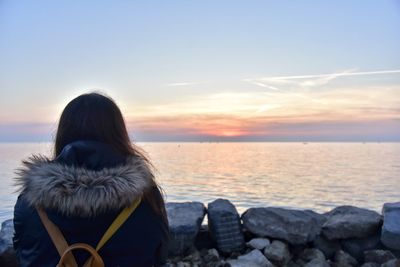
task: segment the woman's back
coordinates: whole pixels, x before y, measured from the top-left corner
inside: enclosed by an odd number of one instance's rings
[[[44,209],[50,219],[61,231],[69,245],[76,243],[86,243],[94,247],[120,212],[141,197],[141,202],[133,213],[99,251],[106,266],[150,266],[163,264],[166,258],[168,237],[168,226],[163,199],[156,184],[148,161],[139,153],[123,153],[110,143],[100,141],[96,138],[77,138],[68,143],[65,137],[57,139],[64,142],[53,160],[38,156],[25,161],[17,179],[21,192],[15,207],[14,218],[15,233],[14,244],[20,266],[56,266],[60,257],[36,211],[37,207]],[[90,255],[82,250],[73,253],[80,267]]]

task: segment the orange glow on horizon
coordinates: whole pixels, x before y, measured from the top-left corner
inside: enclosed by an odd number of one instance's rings
[[[203,134],[212,135],[210,136],[231,137],[236,137],[243,136],[247,134],[247,132],[239,129],[235,130],[225,129],[216,129],[214,130],[202,131]]]
[[[232,131],[228,130],[226,131],[222,131],[221,134],[223,136],[230,137],[239,136],[243,135],[242,132],[236,131]]]

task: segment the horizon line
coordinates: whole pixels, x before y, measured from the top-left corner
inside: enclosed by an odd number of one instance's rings
[[[400,140],[260,140],[209,140],[205,141],[199,140],[198,141],[194,140],[135,140],[130,143],[400,143]],[[19,140],[10,141],[0,140],[0,144],[15,143],[54,143],[54,141],[45,141],[25,140],[17,141]]]

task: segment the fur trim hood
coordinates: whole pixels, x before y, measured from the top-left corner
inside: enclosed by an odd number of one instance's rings
[[[126,163],[115,167],[98,170],[92,170],[81,167],[67,165],[52,161],[43,156],[33,156],[23,162],[23,167],[17,171],[16,184],[19,188],[22,197],[30,205],[34,207],[41,207],[45,209],[55,210],[65,215],[88,217],[97,215],[110,210],[120,209],[129,205],[146,190],[150,188],[154,185],[153,174],[143,159],[134,157],[128,159]]]

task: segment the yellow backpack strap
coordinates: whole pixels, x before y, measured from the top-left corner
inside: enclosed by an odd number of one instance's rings
[[[66,266],[73,267],[77,267],[77,264],[71,252],[67,251],[68,247],[69,247],[68,244],[63,235],[59,229],[48,217],[45,211],[41,208],[37,207],[36,209],[41,220],[50,237],[58,252],[60,256],[64,257],[64,262]]]
[[[99,242],[96,247],[96,251],[100,250],[104,245],[113,235],[129,217],[135,210],[141,202],[141,198],[140,197],[134,201],[129,207],[124,208],[121,212],[109,227]]]
[[[62,255],[58,265],[55,267],[69,267],[69,265],[64,263],[68,255],[74,250],[85,250],[91,254],[92,261],[90,267],[104,267],[104,263],[102,259],[95,249],[89,245],[85,243],[75,243],[67,248]]]
[[[106,231],[99,242],[96,247],[96,251],[99,251],[104,245],[114,234],[137,208],[141,202],[141,197],[139,197],[129,206],[123,209]],[[90,257],[86,262],[83,267],[90,266],[91,266],[92,257]]]

